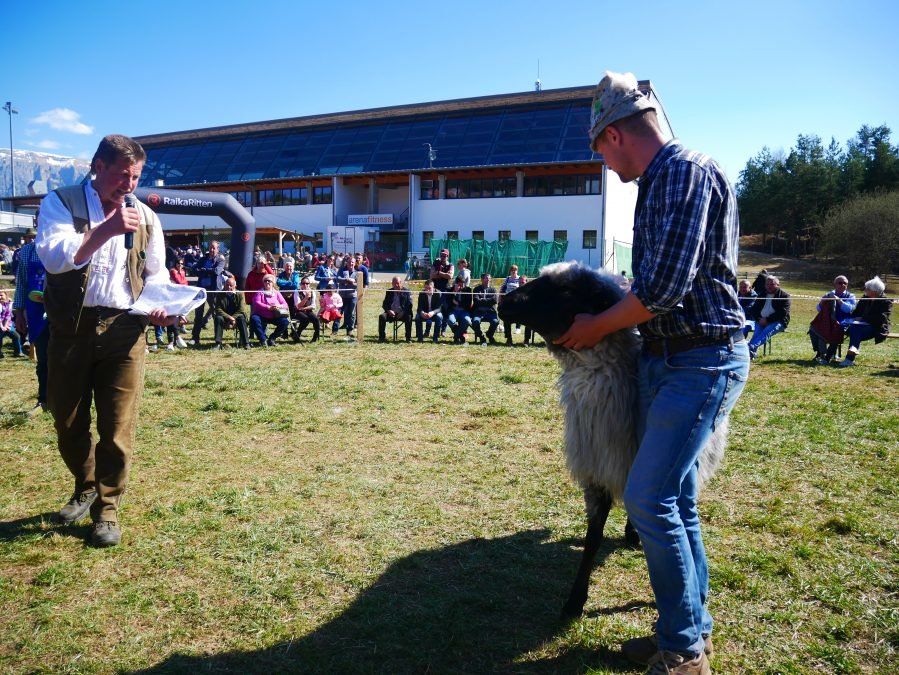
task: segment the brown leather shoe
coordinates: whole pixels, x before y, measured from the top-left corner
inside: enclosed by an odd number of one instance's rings
[[[84,518],[91,506],[99,495],[95,489],[83,492],[73,494],[67,504],[61,508],[57,515],[58,521],[66,525],[74,523]]]
[[[659,652],[656,635],[654,633],[648,636],[630,639],[624,642],[621,649],[623,655],[631,661],[643,665],[649,665],[653,657]],[[714,652],[712,640],[711,636],[705,636],[704,641],[705,645],[704,652],[707,657],[711,657]]]
[[[121,540],[121,531],[116,521],[99,521],[94,524],[91,536],[91,544],[95,547],[102,548],[115,546],[119,544]]]
[[[650,661],[650,668],[646,671],[646,675],[711,675],[711,669],[706,654],[702,653],[697,657],[689,659],[685,655],[668,651],[660,651],[655,654]]]

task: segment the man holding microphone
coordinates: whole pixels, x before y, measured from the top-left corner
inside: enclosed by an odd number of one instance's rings
[[[147,155],[139,144],[126,136],[108,135],[100,143],[91,163],[92,180],[82,185],[65,187],[48,194],[41,203],[36,250],[46,269],[45,307],[51,330],[48,351],[48,405],[55,421],[60,454],[76,480],[72,499],[59,511],[59,520],[66,524],[77,522],[89,512],[94,522],[90,542],[97,547],[116,546],[121,538],[117,514],[127,484],[135,435],[137,409],[142,391],[145,349],[143,337],[148,318],[155,326],[173,323],[162,308],[153,309],[147,317],[127,313],[146,283],[168,283],[161,225],[156,215],[133,196]],[[91,432],[91,401],[97,408],[97,438]]]

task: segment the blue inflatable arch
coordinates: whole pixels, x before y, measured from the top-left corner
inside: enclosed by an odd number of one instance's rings
[[[224,193],[176,190],[156,188],[139,188],[134,191],[136,196],[158,214],[168,214],[210,216],[218,216],[231,227],[229,270],[236,278],[238,288],[243,289],[245,280],[252,267],[252,261],[256,230],[256,221],[250,214],[232,195]]]

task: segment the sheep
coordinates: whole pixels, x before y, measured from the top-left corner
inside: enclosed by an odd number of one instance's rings
[[[620,278],[572,261],[545,266],[538,277],[505,296],[500,304],[499,315],[503,321],[524,324],[543,336],[550,352],[560,363],[562,370],[558,383],[561,405],[564,411],[566,464],[573,479],[583,489],[588,524],[581,562],[562,615],[569,619],[581,616],[588,594],[589,580],[611,506],[622,497],[628,474],[637,450],[636,431],[637,362],[642,340],[636,329],[619,331],[608,336],[592,349],[576,351],[554,345],[553,340],[565,333],[578,313],[600,314],[624,296]],[[698,460],[700,486],[714,474],[723,457],[727,428],[726,421],[717,427]],[[628,520],[625,529],[625,540],[629,545],[639,546],[639,538]]]

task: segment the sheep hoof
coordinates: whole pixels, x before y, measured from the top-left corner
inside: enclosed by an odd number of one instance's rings
[[[561,612],[561,619],[564,621],[572,621],[580,618],[583,614],[583,603],[576,603],[569,600],[564,606]]]
[[[626,544],[630,547],[637,548],[641,548],[641,543],[639,536],[628,518],[626,523],[624,535]]]

